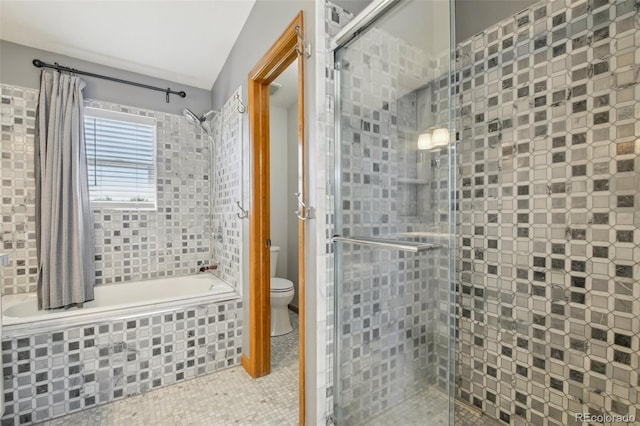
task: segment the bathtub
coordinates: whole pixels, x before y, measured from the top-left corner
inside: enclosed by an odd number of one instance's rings
[[[210,273],[203,273],[195,275],[148,280],[125,283],[100,285],[95,287],[95,299],[84,304],[82,308],[76,308],[38,311],[36,293],[15,294],[2,296],[3,334],[5,338],[57,328],[80,325],[106,319],[124,319],[144,313],[153,314],[189,305],[216,303],[239,298],[238,293],[227,283]]]
[[[95,286],[95,300],[84,304],[83,308],[38,312],[35,293],[2,296],[3,314],[2,353],[6,408],[2,423],[27,425],[42,422],[64,415],[239,365],[242,352],[243,324],[243,302],[233,287],[208,272],[195,275]]]

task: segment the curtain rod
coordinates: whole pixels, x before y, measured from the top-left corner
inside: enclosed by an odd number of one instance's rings
[[[115,82],[134,86],[162,92],[166,93],[166,102],[169,103],[171,94],[177,95],[183,98],[187,97],[185,91],[174,91],[169,88],[165,89],[153,86],[112,77],[79,70],[59,65],[57,62],[54,64],[48,64],[38,59],[34,59],[32,62],[35,67],[42,68],[49,68],[61,71],[93,77]]]

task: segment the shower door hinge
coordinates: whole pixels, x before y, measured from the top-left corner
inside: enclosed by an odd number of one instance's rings
[[[270,248],[271,246],[271,241],[270,239],[266,239],[265,242],[265,246],[266,248]]]

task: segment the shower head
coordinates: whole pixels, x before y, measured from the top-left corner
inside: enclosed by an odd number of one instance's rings
[[[198,124],[208,133],[209,129],[203,125],[215,115],[220,112],[213,110],[211,110],[198,117],[194,112],[187,108],[183,109],[183,114],[188,121],[193,124]]]
[[[213,116],[220,113],[218,112],[220,111],[212,110],[211,110],[207,112],[200,116],[197,116],[194,112],[187,108],[186,107],[183,111],[183,115],[191,122],[195,124],[198,123],[202,123],[208,120]]]
[[[187,119],[188,121],[194,124],[198,124],[203,122],[205,120],[201,120],[195,113],[193,113],[190,109],[186,108],[183,110],[183,114]]]

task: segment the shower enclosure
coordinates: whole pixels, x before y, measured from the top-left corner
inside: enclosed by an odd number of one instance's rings
[[[334,223],[335,283],[335,311],[334,416],[337,425],[386,424],[444,425],[453,423],[454,392],[453,367],[454,310],[453,295],[455,216],[455,147],[452,126],[450,5],[447,1],[376,1],[347,26],[333,39],[336,82],[335,213]]]

